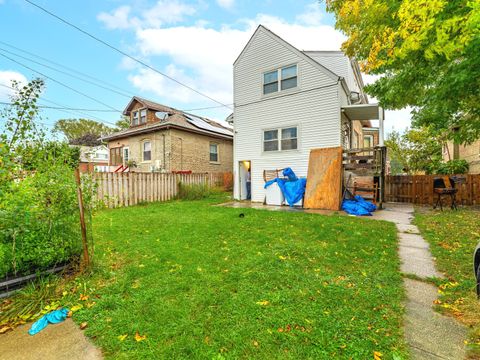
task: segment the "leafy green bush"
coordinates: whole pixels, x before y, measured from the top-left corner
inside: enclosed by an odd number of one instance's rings
[[[469,165],[466,160],[452,160],[445,162],[438,165],[436,169],[436,173],[439,174],[443,174],[447,175],[452,174],[463,174],[467,173],[469,169]]]
[[[0,264],[0,278],[8,273],[23,274],[48,268],[55,264],[69,260],[73,256],[79,254],[81,250],[80,233],[76,187],[72,169],[58,164],[53,164],[48,171],[36,171],[27,175],[21,180],[11,183],[8,191],[4,191],[0,197]]]
[[[71,148],[66,143],[50,141],[34,121],[38,114],[37,100],[43,88],[43,80],[34,80],[26,86],[17,89],[18,94],[12,100],[13,105],[0,114],[1,118],[6,120],[5,132],[0,135],[0,278],[11,274],[18,275],[40,271],[78,256],[81,252],[81,240],[76,182],[74,176],[74,169],[78,166],[79,152],[77,148]],[[85,185],[84,197],[87,213],[91,210],[92,198],[91,184],[86,180]],[[13,87],[19,87],[14,82]]]

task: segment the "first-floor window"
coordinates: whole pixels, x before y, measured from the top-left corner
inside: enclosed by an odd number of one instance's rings
[[[218,162],[218,144],[214,143],[210,143],[210,161],[213,162]]]
[[[143,142],[143,161],[151,161],[151,143],[150,141],[147,141]]]
[[[123,158],[124,164],[127,164],[129,160],[129,149],[128,147],[124,147],[123,150]]]
[[[285,128],[274,129],[268,130],[264,130],[263,135],[263,149],[265,152],[269,151],[273,151],[296,150],[298,147],[298,134],[297,127],[287,127]]]

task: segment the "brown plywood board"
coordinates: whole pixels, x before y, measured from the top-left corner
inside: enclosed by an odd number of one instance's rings
[[[342,190],[342,176],[343,172],[342,163],[342,155],[343,151],[341,147],[330,148],[314,149],[310,152],[304,207],[312,209],[340,210],[341,206]]]

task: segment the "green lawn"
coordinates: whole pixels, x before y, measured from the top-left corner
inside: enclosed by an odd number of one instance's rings
[[[393,224],[349,217],[227,208],[210,206],[214,200],[181,201],[101,211],[93,220],[96,245],[96,274],[84,282],[77,280],[76,294],[89,295],[81,310],[75,312],[74,319],[79,322],[88,321],[86,332],[104,352],[107,358],[123,359],[198,358],[202,359],[245,358],[272,359],[278,358],[305,359],[371,359],[376,351],[382,353],[382,359],[406,359],[402,325],[404,295],[397,254],[396,232]],[[141,341],[134,340],[137,332],[146,339]]]
[[[480,239],[480,211],[469,209],[461,209],[457,211],[446,210],[442,212],[422,209],[417,209],[415,220],[425,238],[430,243],[432,252],[436,259],[436,263],[439,270],[447,275],[448,279],[440,283],[439,290],[441,303],[437,305],[438,309],[457,318],[471,328],[470,349],[480,355],[480,303],[476,296],[475,287],[475,279],[473,271],[473,252]]]

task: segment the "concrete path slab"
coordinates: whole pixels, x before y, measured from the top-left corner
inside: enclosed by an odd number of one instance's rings
[[[95,346],[91,344],[78,327],[71,319],[69,319],[59,324],[52,324],[39,333],[33,336],[28,335],[31,324],[23,325],[6,334],[0,335],[0,360],[86,360],[99,360],[103,359],[102,353]]]
[[[438,296],[436,287],[425,282],[404,278],[404,283],[407,294],[407,300],[405,306],[405,336],[410,349],[412,359],[463,359],[465,355],[464,339],[466,338],[466,330],[462,325],[451,318],[443,316],[433,310],[433,303]],[[436,269],[433,257],[430,252],[429,245],[420,234],[419,229],[411,224],[414,210],[412,205],[386,204],[385,209],[374,213],[373,219],[390,221],[396,224],[399,238],[399,254],[401,262],[401,271],[406,274],[412,274],[424,279],[430,277],[444,277]]]
[[[411,354],[413,359],[463,359],[465,355],[465,349],[463,341],[466,337],[466,332],[465,328],[452,318],[446,317],[434,311],[432,304],[437,297],[437,290],[435,286],[419,281],[408,279],[404,279],[405,287],[407,291],[407,296],[409,300],[406,305],[405,330],[406,340],[411,348]]]

